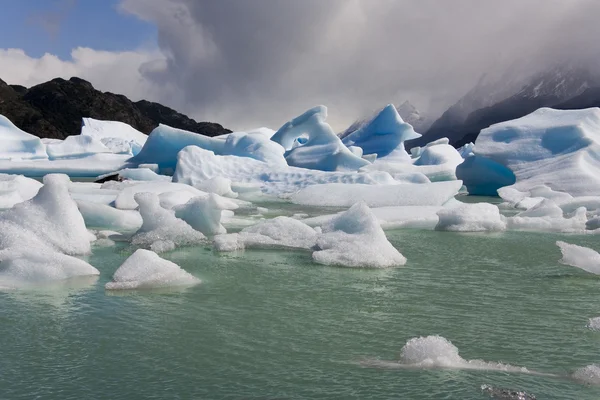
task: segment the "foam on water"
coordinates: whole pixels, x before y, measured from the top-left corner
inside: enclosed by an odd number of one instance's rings
[[[592,364],[581,368],[577,370],[572,374],[572,378],[577,381],[583,383],[593,385],[600,385],[600,366],[596,364]]]

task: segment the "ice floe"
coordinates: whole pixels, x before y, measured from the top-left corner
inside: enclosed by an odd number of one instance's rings
[[[201,283],[200,279],[195,277],[184,270],[176,264],[160,257],[155,253],[151,251],[142,249],[138,249],[115,271],[112,282],[108,282],[104,287],[109,290],[121,290],[148,289],[183,286],[192,286]]]

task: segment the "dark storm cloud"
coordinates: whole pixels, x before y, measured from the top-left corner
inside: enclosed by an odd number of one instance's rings
[[[408,99],[422,109],[438,113],[471,88],[483,72],[497,74],[511,67],[521,75],[568,57],[579,58],[594,51],[598,30],[595,17],[600,9],[600,2],[595,0],[234,0],[123,0],[121,9],[157,24],[160,47],[167,59],[166,68],[151,75],[153,79],[176,88],[171,103],[200,118],[216,120],[235,128],[266,125],[276,128],[286,120],[316,104],[329,105],[330,120],[338,129],[366,112],[390,102],[398,103]]]

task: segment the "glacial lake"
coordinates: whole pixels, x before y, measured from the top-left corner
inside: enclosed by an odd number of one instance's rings
[[[252,250],[227,254],[216,253],[209,247],[185,248],[161,255],[203,280],[199,286],[178,290],[113,293],[103,289],[115,270],[133,251],[124,243],[108,248],[96,248],[87,260],[102,272],[100,277],[33,291],[0,293],[0,336],[3,340],[0,361],[0,399],[462,399],[490,399],[481,389],[482,384],[525,391],[541,399],[600,399],[600,387],[582,384],[569,377],[577,369],[600,361],[600,333],[586,327],[589,318],[600,316],[600,278],[558,263],[561,256],[555,241],[562,240],[600,250],[597,237],[516,232],[469,234],[405,229],[386,232],[389,240],[409,259],[405,267],[382,270],[348,269],[313,264],[310,252]],[[496,369],[394,368],[403,346],[413,337],[439,335],[451,341],[465,360],[477,359],[528,368],[519,373]]]

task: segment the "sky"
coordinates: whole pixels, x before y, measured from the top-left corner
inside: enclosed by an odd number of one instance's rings
[[[0,78],[9,83],[30,86],[57,77],[78,76],[91,82],[97,89],[125,94],[133,100],[146,99],[163,103],[200,120],[214,121],[236,130],[267,126],[275,129],[291,118],[316,105],[323,104],[329,107],[329,122],[339,131],[357,119],[389,103],[399,104],[408,99],[424,113],[438,115],[473,87],[482,74],[497,75],[508,69],[525,75],[556,62],[572,59],[594,62],[600,46],[597,42],[600,26],[596,21],[600,5],[596,0],[180,0],[0,0]]]

